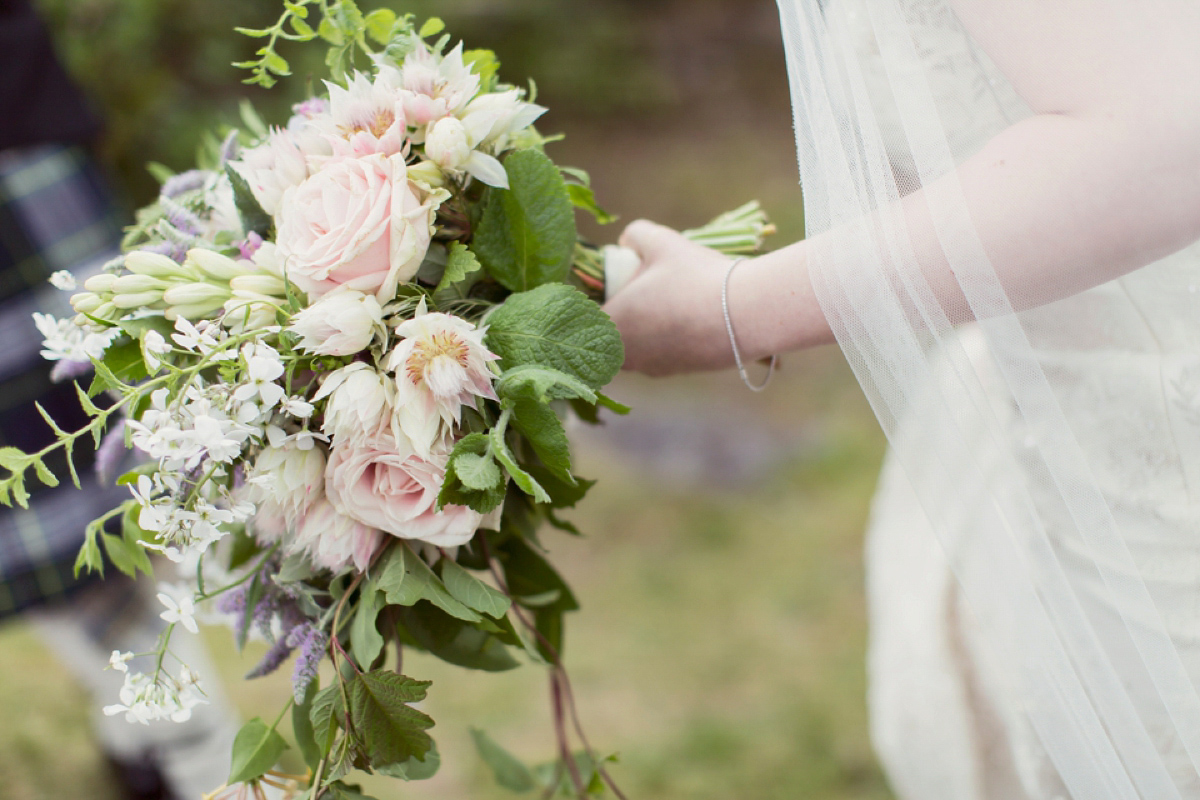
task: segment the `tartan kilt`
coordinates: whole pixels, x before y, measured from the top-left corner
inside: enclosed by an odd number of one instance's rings
[[[88,422],[70,382],[55,384],[50,380],[51,364],[40,357],[41,338],[30,316],[36,310],[63,316],[71,313],[68,293],[53,288],[46,280],[53,271],[68,270],[82,276],[94,271],[119,252],[120,232],[115,206],[96,167],[83,147],[47,145],[0,152],[0,446],[14,446],[29,452],[54,442],[54,436],[33,405],[39,401],[65,430],[74,430]],[[73,577],[73,566],[87,523],[129,496],[122,487],[102,486],[91,470],[91,454],[81,441],[75,452],[83,491],[76,490],[68,478],[57,488],[44,487],[30,474],[26,485],[32,494],[29,510],[0,508],[0,619],[32,606],[62,598],[93,581],[96,576]],[[62,456],[45,462],[61,478],[68,474]]]

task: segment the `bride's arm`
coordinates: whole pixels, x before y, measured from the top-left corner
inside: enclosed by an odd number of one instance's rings
[[[959,17],[1036,113],[1004,130],[949,177],[903,199],[902,208],[922,271],[953,320],[968,318],[959,288],[934,231],[927,198],[955,181],[986,253],[1014,305],[1023,309],[1064,297],[1141,267],[1200,238],[1200,5],[1192,0],[1143,0],[1137,3],[1082,0],[952,0]],[[725,367],[733,363],[718,300],[727,260],[685,242],[665,228],[636,222],[626,231],[626,242],[642,252],[647,269],[606,307],[626,338],[628,367],[656,374]],[[814,298],[804,263],[808,242],[799,242],[741,265],[732,275],[728,301],[744,356],[755,357],[830,341],[833,337]]]

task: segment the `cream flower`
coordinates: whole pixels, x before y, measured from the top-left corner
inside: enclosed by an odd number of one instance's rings
[[[376,153],[391,155],[402,153],[406,144],[406,124],[400,92],[386,74],[378,76],[373,80],[364,74],[356,72],[345,88],[335,83],[325,82],[329,92],[329,111],[327,115],[313,116],[312,123],[326,138],[333,150],[334,155],[355,157]]]
[[[256,459],[247,479],[246,494],[256,507],[253,527],[261,542],[266,543],[278,540],[298,523],[310,506],[324,496],[324,471],[326,463],[324,451],[317,447],[303,449],[291,440],[278,447],[264,447]]]
[[[322,430],[337,442],[373,436],[392,427],[396,391],[392,381],[365,363],[356,362],[329,374],[314,397],[314,402],[328,397]]]
[[[414,140],[419,142],[426,126],[443,117],[459,114],[479,91],[481,79],[463,61],[461,43],[439,60],[426,47],[422,41],[406,58],[398,76],[401,100],[408,125],[415,127]]]
[[[330,501],[338,511],[368,526],[400,538],[424,541],[439,547],[462,545],[471,539],[484,517],[466,506],[448,505],[436,512],[438,494],[445,476],[446,453],[436,453],[429,459],[421,458],[404,438],[383,434],[372,438],[343,444],[335,441],[326,469],[326,491]]]
[[[289,553],[304,552],[316,566],[336,571],[342,570],[352,564],[360,571],[366,571],[372,557],[383,541],[383,533],[339,512],[328,500],[322,499],[311,506],[296,529],[295,536],[287,548]]]
[[[360,352],[368,346],[382,326],[382,309],[375,297],[352,289],[344,288],[330,293],[294,316],[289,329],[298,334],[301,338],[298,346],[305,351],[321,355],[345,356]]]
[[[486,328],[478,328],[461,318],[438,312],[428,313],[423,299],[415,317],[398,325],[395,331],[402,339],[391,352],[385,367],[396,374],[396,423],[423,457],[428,457],[435,445],[450,435],[452,426],[460,423],[462,406],[476,407],[476,397],[497,399],[492,385],[493,375],[488,363],[499,358],[482,343]]]

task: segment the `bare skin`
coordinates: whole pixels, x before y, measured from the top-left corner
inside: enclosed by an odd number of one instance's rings
[[[898,201],[924,276],[953,320],[971,317],[935,234],[928,205],[937,192],[951,191],[963,199],[987,255],[1015,309],[1030,308],[1070,295],[1128,273],[1200,239],[1200,6],[1192,0],[1146,0],[1136,3],[1085,0],[953,0],[962,23],[1003,70],[1035,114],[1005,129],[950,175]],[[639,220],[626,227],[621,243],[639,252],[644,265],[627,287],[604,307],[619,327],[626,345],[626,368],[655,376],[727,368],[734,363],[721,312],[720,295],[729,260],[653,223]],[[830,342],[834,338],[815,297],[807,272],[809,242],[801,241],[740,264],[730,278],[729,307],[738,341],[746,360]]]

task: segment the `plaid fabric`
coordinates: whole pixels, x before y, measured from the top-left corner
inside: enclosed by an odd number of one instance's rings
[[[37,309],[61,315],[69,312],[65,293],[48,286],[47,277],[59,268],[86,275],[117,253],[121,235],[115,212],[98,173],[83,148],[61,146],[40,147],[0,152],[0,343],[0,445],[36,450],[54,441],[53,433],[32,406],[39,401],[66,430],[76,429],[87,421],[70,384],[53,384],[50,380],[51,365],[40,357],[41,338],[30,316]],[[39,603],[60,598],[90,582],[92,577],[73,578],[73,565],[87,523],[127,497],[126,491],[99,485],[89,469],[91,453],[77,447],[77,463],[84,486],[82,493],[68,483],[52,490],[31,479],[27,484],[33,496],[29,510],[0,510],[0,618]],[[64,459],[46,461],[58,475],[66,475]]]

